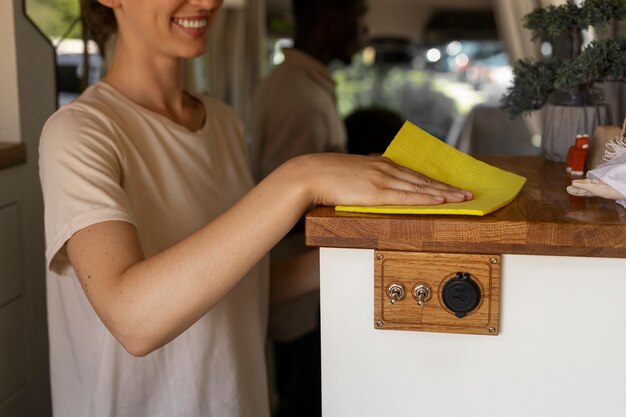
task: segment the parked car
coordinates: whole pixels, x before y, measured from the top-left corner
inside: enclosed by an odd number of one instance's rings
[[[513,79],[513,73],[508,54],[505,52],[501,52],[484,59],[475,61],[467,70],[467,81],[474,86],[475,89],[483,91],[487,97],[488,101],[499,101],[502,96],[511,84]]]
[[[424,68],[439,72],[456,74],[461,81],[465,80],[467,75],[466,71],[474,65],[474,63],[485,59],[503,51],[503,47],[500,41],[477,41],[455,40],[447,43],[421,47],[421,60],[425,63]]]
[[[446,48],[448,55],[448,64],[451,72],[456,73],[461,81],[467,81],[467,70],[472,67],[475,63],[488,58],[503,51],[502,43],[498,41],[455,41],[448,44]]]

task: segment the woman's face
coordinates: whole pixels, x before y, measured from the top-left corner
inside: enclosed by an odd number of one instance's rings
[[[177,58],[187,58],[196,57],[204,53],[207,46],[208,31],[217,11],[222,6],[223,0],[117,0],[119,7],[114,9],[119,29],[119,35],[125,42],[149,52]]]

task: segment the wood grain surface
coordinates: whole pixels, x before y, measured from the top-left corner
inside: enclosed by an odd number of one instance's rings
[[[26,151],[24,143],[4,143],[0,142],[0,170],[6,169],[15,166],[26,163]]]
[[[500,282],[500,257],[492,255],[477,255],[430,253],[387,251],[376,251],[374,258],[374,327],[383,330],[407,330],[452,333],[477,334],[496,336],[499,331]],[[444,305],[442,294],[443,287],[458,272],[466,272],[471,274],[471,279],[480,287],[481,299],[477,307],[462,318],[458,317]],[[415,285],[425,284],[431,291],[431,297],[420,308],[413,294]],[[397,284],[405,289],[405,298],[392,303],[387,290],[391,284]]]
[[[565,171],[565,164],[547,161],[541,157],[484,157],[483,161],[526,177],[527,182],[516,199],[508,205],[483,217],[451,215],[384,215],[335,212],[334,207],[318,207],[311,211],[306,217],[306,243],[310,246],[359,248],[429,252],[490,254],[522,254],[626,258],[626,210],[613,201],[594,197],[590,198],[574,197],[565,192],[572,179]]]

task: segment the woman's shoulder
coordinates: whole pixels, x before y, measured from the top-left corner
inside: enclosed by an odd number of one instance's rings
[[[59,124],[65,127],[68,125],[79,125],[82,123],[90,122],[94,123],[106,117],[106,113],[112,108],[112,98],[103,89],[101,85],[103,83],[99,83],[89,87],[75,100],[61,107],[54,113],[49,118],[46,124],[50,124],[55,125]]]
[[[85,90],[76,100],[63,106],[50,116],[43,127],[40,142],[40,147],[47,147],[51,146],[61,147],[79,142],[88,142],[103,137],[108,137],[113,130],[111,119],[109,114],[111,106],[110,98],[102,91],[98,84]]]

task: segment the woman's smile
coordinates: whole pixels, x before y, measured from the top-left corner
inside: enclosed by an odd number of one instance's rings
[[[208,16],[191,16],[189,17],[173,17],[172,22],[179,28],[186,33],[192,36],[197,37],[203,36],[207,31],[209,20]]]

